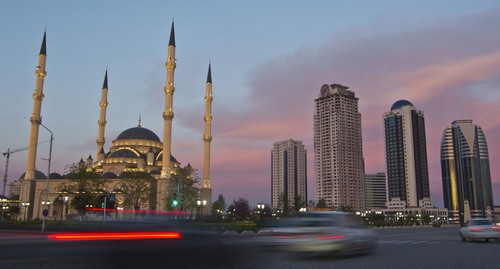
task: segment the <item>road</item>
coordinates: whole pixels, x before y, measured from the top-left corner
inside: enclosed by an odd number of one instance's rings
[[[498,268],[500,261],[500,240],[485,242],[462,242],[458,234],[459,227],[425,227],[376,229],[378,236],[378,247],[375,253],[361,256],[324,258],[304,258],[281,252],[270,252],[259,247],[246,245],[244,240],[228,243],[223,237],[188,232],[182,241],[169,240],[161,241],[144,240],[100,242],[60,242],[48,241],[43,233],[27,233],[13,234],[8,231],[0,231],[0,268],[87,268],[207,268],[455,268]]]
[[[294,257],[286,253],[275,253],[271,255],[257,252],[256,256],[249,259],[250,263],[243,268],[385,268],[403,268],[407,269],[418,268],[498,268],[500,261],[500,240],[488,242],[462,242],[458,233],[459,227],[442,227],[438,228],[430,227],[376,229],[379,237],[377,250],[374,254],[354,257],[322,258],[312,258],[306,259]]]

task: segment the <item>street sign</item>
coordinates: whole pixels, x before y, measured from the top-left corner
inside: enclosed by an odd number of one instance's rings
[[[44,209],[42,213],[43,216],[46,217],[48,216],[48,212],[49,213],[47,209]]]

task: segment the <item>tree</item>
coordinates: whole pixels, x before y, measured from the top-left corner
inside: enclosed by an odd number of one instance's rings
[[[189,163],[187,166],[177,168],[174,174],[171,175],[169,182],[169,186],[166,199],[165,200],[165,205],[166,209],[170,211],[176,210],[184,211],[195,210],[197,207],[196,201],[198,198],[198,194],[200,179],[197,173],[197,170],[193,168]],[[178,201],[178,205],[174,207],[173,203],[172,203],[175,197]]]
[[[106,186],[110,181],[106,179],[102,179],[100,175],[92,169],[88,169],[83,162],[75,163],[66,167],[69,172],[68,177],[69,181],[68,183],[64,183],[59,186],[60,190],[73,194],[74,196],[71,201],[71,206],[77,210],[81,214],[85,213],[88,204],[96,207],[100,207],[103,195],[107,195],[106,190]]]
[[[244,221],[249,220],[250,216],[250,208],[248,200],[245,198],[240,197],[238,200],[233,200],[234,215],[236,220],[240,221]]]
[[[422,216],[422,220],[421,218],[423,224],[426,225],[428,225],[432,220],[432,219],[429,214],[423,214]]]
[[[323,198],[322,198],[317,202],[316,207],[319,208],[328,208],[326,202],[327,201]]]
[[[371,212],[366,215],[366,219],[369,225],[372,225],[377,227],[381,226],[385,226],[386,224],[384,215],[380,214],[378,214],[375,212]]]
[[[121,177],[126,178],[125,181],[120,184],[121,191],[123,191],[124,195],[124,206],[135,209],[136,210],[140,210],[140,206],[150,202],[152,189],[151,188],[151,181],[152,177],[149,173],[144,171],[139,172],[128,172],[122,173]]]
[[[277,208],[279,210],[281,210],[281,214],[278,215],[282,216],[285,216],[290,214],[294,209],[294,207],[293,206],[289,204],[288,197],[285,193],[281,193],[278,197],[278,201]]]
[[[301,208],[303,208],[307,207],[307,203],[303,198],[303,197],[299,195],[295,197],[294,202],[294,210],[296,211],[300,211]]]
[[[354,212],[354,210],[352,206],[350,205],[340,205],[337,207],[337,211],[346,212]]]
[[[213,204],[212,202],[211,214],[214,219],[218,219],[218,220],[222,219],[222,213],[225,211],[226,207],[225,199],[223,195],[221,194],[219,194],[218,198]]]

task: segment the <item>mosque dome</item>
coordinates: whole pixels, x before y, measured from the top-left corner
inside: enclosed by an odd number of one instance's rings
[[[38,170],[35,170],[35,179],[45,179],[47,178],[45,174],[42,172]],[[27,173],[23,173],[20,177],[19,179],[22,180],[25,178],[25,174]]]
[[[108,157],[111,158],[135,158],[139,157],[137,153],[132,150],[128,149],[120,149],[116,151],[111,153]]]
[[[152,175],[160,175],[161,173],[161,171],[159,170],[153,170],[149,173]]]
[[[102,178],[109,179],[119,178],[118,177],[118,176],[112,172],[107,172],[103,174],[102,173]]]
[[[161,153],[158,155],[156,160],[158,161],[162,161],[163,159],[163,152],[159,152]],[[176,158],[172,155],[170,155],[170,161],[176,163],[178,162]]]
[[[61,179],[63,178],[61,174],[54,172],[52,173],[50,173],[49,178],[52,179]]]
[[[395,102],[391,107],[391,111],[394,110],[400,109],[405,106],[413,106],[413,105],[410,101],[406,100],[399,100]]]
[[[155,133],[150,130],[146,128],[144,128],[139,125],[139,126],[131,128],[128,129],[119,134],[119,135],[116,140],[135,139],[150,140],[158,142],[161,142],[159,138]]]

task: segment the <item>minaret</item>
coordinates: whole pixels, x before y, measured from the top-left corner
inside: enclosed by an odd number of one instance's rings
[[[205,108],[205,113],[204,120],[205,124],[203,140],[204,142],[204,156],[203,177],[203,181],[202,188],[210,188],[210,145],[212,138],[211,134],[212,112],[212,103],[213,99],[212,90],[211,69],[211,65],[209,64],[207,80],[206,85]]]
[[[171,152],[171,144],[172,124],[172,120],[174,116],[173,111],[173,95],[175,90],[174,83],[174,73],[176,65],[175,60],[175,51],[176,47],[175,45],[174,22],[172,22],[170,37],[168,48],[168,52],[166,65],[166,85],[164,89],[165,95],[165,109],[163,115],[164,122],[163,143],[163,152],[162,163],[161,178],[169,178],[171,171],[171,164],[170,160]]]
[[[203,174],[202,189],[200,195],[202,199],[207,201],[207,206],[203,208],[203,212],[205,215],[211,212],[211,193],[212,191],[210,187],[210,146],[212,138],[211,134],[212,112],[212,104],[213,98],[212,89],[211,66],[209,63],[209,65],[206,85],[205,108],[205,113],[204,120],[205,124],[203,140],[204,142],[204,155]]]
[[[97,163],[99,163],[103,161],[104,154],[99,154],[104,151],[103,147],[105,143],[105,126],[107,122],[106,119],[106,113],[108,104],[107,100],[108,90],[107,75],[107,71],[106,69],[104,81],[101,93],[101,99],[99,104],[100,106],[100,116],[98,122],[98,127],[97,148]]]
[[[25,179],[30,180],[35,179],[35,168],[37,149],[39,129],[39,125],[42,120],[41,111],[42,101],[44,97],[43,90],[44,80],[46,76],[47,72],[45,71],[46,61],[46,32],[44,33],[42,44],[38,58],[38,65],[35,72],[36,82],[36,86],[33,95],[34,103],[33,107],[33,111],[30,117],[31,127],[28,156],[26,172]]]

